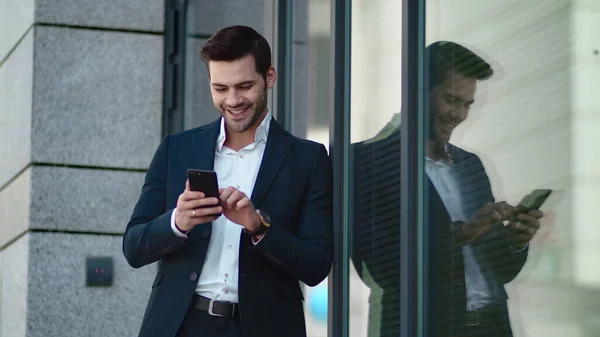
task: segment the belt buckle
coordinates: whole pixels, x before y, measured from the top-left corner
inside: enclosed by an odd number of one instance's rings
[[[213,316],[222,317],[226,317],[226,315],[218,314],[213,311],[215,301],[214,299],[210,299],[209,304],[208,311],[209,315]]]
[[[478,312],[476,309],[475,311],[471,311],[474,315],[475,316],[475,320],[474,323],[468,322],[466,322],[465,326],[478,326],[479,324],[479,317]]]

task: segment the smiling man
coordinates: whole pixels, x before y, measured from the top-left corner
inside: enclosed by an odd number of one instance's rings
[[[300,280],[311,287],[319,283],[329,274],[332,260],[332,194],[330,162],[324,145],[297,138],[284,130],[273,118],[267,107],[267,92],[275,83],[276,73],[271,64],[271,50],[265,38],[247,26],[231,26],[218,31],[201,47],[200,54],[207,66],[213,103],[222,116],[213,123],[164,138],[150,164],[140,196],[124,235],[123,246],[124,254],[130,265],[137,268],[161,260],[139,335],[145,337],[229,336],[227,337],[306,336]],[[190,168],[215,171],[218,176],[220,198],[210,198],[197,191],[191,191],[186,172]]]

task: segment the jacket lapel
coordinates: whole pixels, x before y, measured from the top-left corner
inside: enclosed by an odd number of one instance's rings
[[[221,121],[220,117],[217,121],[199,128],[193,135],[193,139],[194,149],[193,148],[196,169],[205,170],[214,170],[214,165],[215,151],[217,139],[220,131],[220,125]]]
[[[251,198],[253,204],[257,209],[263,198],[270,187],[284,162],[291,147],[291,135],[288,133],[273,119],[271,122],[265,150]]]

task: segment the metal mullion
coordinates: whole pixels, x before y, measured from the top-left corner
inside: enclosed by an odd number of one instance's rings
[[[186,35],[186,16],[187,0],[165,0],[164,52],[163,106],[162,135],[165,135],[183,131],[184,127],[185,57]]]
[[[401,144],[401,210],[401,240],[400,244],[401,254],[400,272],[401,278],[400,301],[400,337],[427,336],[429,327],[428,303],[429,273],[429,261],[428,256],[429,240],[426,233],[431,233],[426,227],[425,215],[426,217],[424,162],[425,154],[425,112],[423,64],[425,42],[425,0],[403,0],[402,21],[402,94],[403,110],[401,128],[402,137]]]
[[[350,71],[351,63],[350,59],[351,35],[351,2],[343,0],[331,0],[331,77],[330,83],[332,94],[330,100],[330,154],[332,162],[333,172],[334,224],[334,237],[333,268],[329,281],[329,299],[328,336],[347,337],[349,333],[349,241],[348,219],[349,207],[348,192],[349,183],[350,111]]]
[[[279,0],[277,6],[277,51],[278,77],[277,81],[278,85],[276,94],[277,98],[276,102],[277,106],[276,113],[276,118],[281,125],[288,131],[292,131],[291,118],[293,102],[292,88],[293,88],[292,80],[293,38],[293,2],[290,0]]]

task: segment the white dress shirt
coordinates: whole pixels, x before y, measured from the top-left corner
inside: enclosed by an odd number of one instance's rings
[[[452,221],[467,221],[464,213],[460,189],[455,178],[452,166],[442,161],[435,161],[426,157],[425,169],[428,176],[437,191],[445,206]],[[473,253],[473,248],[469,245],[464,245],[462,248],[464,260],[465,278],[467,301],[467,311],[473,311],[478,310],[491,303],[495,302],[494,295],[489,286]]]
[[[213,222],[211,235],[206,256],[196,289],[196,294],[212,299],[238,303],[238,272],[240,239],[242,227],[228,220],[224,215]],[[236,152],[224,146],[226,136],[224,119],[221,117],[221,126],[215,149],[214,170],[217,174],[218,183],[221,188],[232,186],[244,193],[250,198],[254,187],[264,152],[272,116],[269,111],[255,132],[255,142]],[[176,235],[187,238],[185,234],[181,233],[175,226],[175,209],[171,218],[171,227]]]

